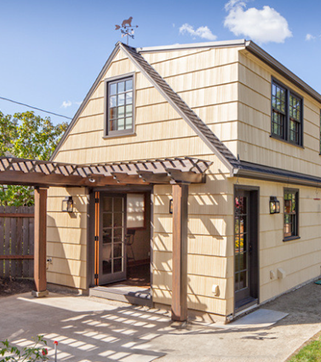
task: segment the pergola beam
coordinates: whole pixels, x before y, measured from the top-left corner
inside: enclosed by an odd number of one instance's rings
[[[151,171],[137,171],[137,172],[143,180],[144,179],[146,182],[151,183],[162,184],[166,184],[170,183],[171,179],[171,178],[166,172],[162,173],[155,173]]]
[[[188,183],[205,183],[206,181],[205,175],[201,173],[196,173],[191,171],[187,172],[184,172],[179,169],[170,168],[166,168],[166,170],[170,177],[177,183],[185,182]]]

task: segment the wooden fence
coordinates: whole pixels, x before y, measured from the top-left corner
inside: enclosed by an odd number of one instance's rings
[[[12,206],[8,207],[0,206],[0,277],[19,277],[29,278],[33,277],[34,251],[34,207],[16,207]]]

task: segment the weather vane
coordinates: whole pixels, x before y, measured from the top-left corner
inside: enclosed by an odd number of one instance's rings
[[[124,19],[120,27],[120,25],[115,25],[115,30],[121,30],[122,37],[127,37],[127,46],[128,44],[128,39],[130,36],[133,40],[134,38],[134,28],[138,28],[138,25],[132,25],[132,21],[133,17],[129,17],[129,19]]]

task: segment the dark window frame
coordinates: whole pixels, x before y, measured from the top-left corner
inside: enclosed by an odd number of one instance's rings
[[[299,233],[299,189],[288,188],[284,188],[284,205],[283,212],[284,216],[283,223],[283,233],[284,237],[283,241],[288,241],[298,239],[300,238]],[[292,205],[286,205],[286,201],[291,201],[287,199],[286,198],[286,194],[290,194],[294,195],[295,207],[294,212],[292,209]],[[290,225],[289,228],[291,228],[291,235],[286,235],[286,225]],[[288,215],[290,219],[291,217],[291,222],[286,222],[286,219]]]
[[[111,77],[105,80],[105,94],[104,117],[104,134],[103,138],[119,137],[122,136],[131,135],[135,134],[135,73],[130,73],[119,76]],[[132,124],[131,128],[120,130],[111,130],[110,125],[109,111],[110,105],[109,101],[111,96],[110,88],[112,84],[119,83],[127,80],[132,80]],[[119,94],[117,91],[117,95]],[[125,117],[124,120],[125,122]]]
[[[272,76],[271,87],[271,133],[270,137],[283,141],[296,146],[303,147],[303,108],[304,106],[303,101],[303,97],[295,92],[293,90],[274,78]],[[281,89],[285,92],[284,107],[284,112],[277,107],[273,107],[273,85]],[[274,120],[275,115],[283,120],[283,131],[280,135],[274,132],[274,124],[278,124]],[[296,108],[291,101],[292,98],[299,100],[300,109],[300,113],[298,118],[293,115],[296,113]],[[291,139],[291,135],[296,134],[297,138],[297,141]],[[296,130],[291,129],[291,125],[295,126]]]

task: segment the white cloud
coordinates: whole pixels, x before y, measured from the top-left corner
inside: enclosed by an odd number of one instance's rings
[[[217,38],[217,36],[212,33],[210,29],[206,26],[202,26],[195,30],[193,29],[195,28],[187,23],[184,23],[179,29],[179,34],[185,35],[186,33],[190,35],[195,39],[197,37],[198,37],[209,40],[216,40]]]
[[[246,7],[246,1],[249,1],[247,0],[244,1],[240,0],[231,0],[227,2],[224,7],[226,11],[229,11],[236,6]]]
[[[306,34],[305,40],[308,41],[315,39],[316,37],[308,33],[309,34]]]
[[[63,101],[62,106],[61,104],[61,108],[67,108],[71,106],[72,104],[72,102],[68,100],[69,101]]]
[[[245,10],[246,6],[246,2],[238,0],[231,0],[225,4],[225,10],[229,12],[225,19],[224,24],[234,35],[247,37],[259,43],[265,43],[270,42],[283,43],[285,39],[292,36],[292,33],[289,29],[287,20],[279,13],[274,9],[268,6],[263,6],[263,9],[251,8]]]

